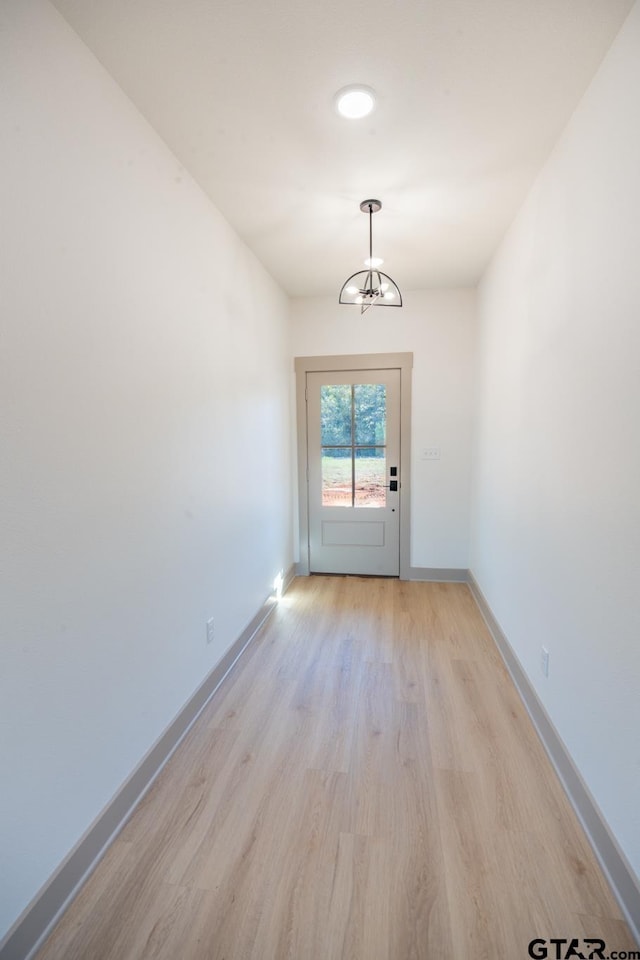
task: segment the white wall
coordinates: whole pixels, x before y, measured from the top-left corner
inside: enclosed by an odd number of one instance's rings
[[[403,307],[399,309],[374,307],[361,316],[357,307],[338,305],[336,298],[302,298],[292,301],[292,343],[295,356],[397,352],[412,351],[414,355],[412,421],[412,498],[411,563],[415,567],[468,569],[469,506],[475,330],[475,291],[466,289],[403,292]],[[430,446],[441,447],[441,459],[436,461],[421,460],[421,449]],[[401,276],[395,277],[402,288]]]
[[[279,570],[291,564],[288,301],[97,62],[46,0],[5,0],[0,7],[0,162],[1,254],[0,430],[2,434],[1,625],[0,938],[263,603]],[[206,647],[205,620],[215,617],[216,640]]]
[[[480,382],[471,567],[497,618],[636,873],[640,873],[640,183],[640,6],[636,4],[483,280],[479,293],[480,338],[479,347]],[[550,678],[542,677],[539,654],[543,643],[550,651]]]

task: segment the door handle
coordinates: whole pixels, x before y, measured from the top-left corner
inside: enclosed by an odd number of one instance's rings
[[[398,480],[390,480],[389,484],[384,485],[386,488],[390,490],[390,492],[397,492],[398,490]]]

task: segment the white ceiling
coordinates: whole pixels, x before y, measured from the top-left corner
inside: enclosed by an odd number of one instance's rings
[[[336,294],[347,275],[361,268],[368,247],[368,224],[358,205],[366,197],[380,198],[384,209],[374,217],[374,249],[402,290],[475,284],[517,210],[531,182],[563,128],[633,4],[633,0],[330,0],[320,3],[303,0],[53,0],[61,12],[290,296]],[[348,122],[333,113],[334,92],[353,81],[373,86],[380,100],[368,119]]]

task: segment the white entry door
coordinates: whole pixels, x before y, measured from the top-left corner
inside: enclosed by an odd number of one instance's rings
[[[307,373],[307,411],[309,551],[311,572],[399,576],[400,469],[400,370],[389,369]]]

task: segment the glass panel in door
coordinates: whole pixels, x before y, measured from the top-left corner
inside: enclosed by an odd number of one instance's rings
[[[320,387],[320,424],[322,471],[322,505],[365,508],[384,508],[387,503],[385,480],[386,474],[386,431],[387,405],[386,384],[325,384]]]

